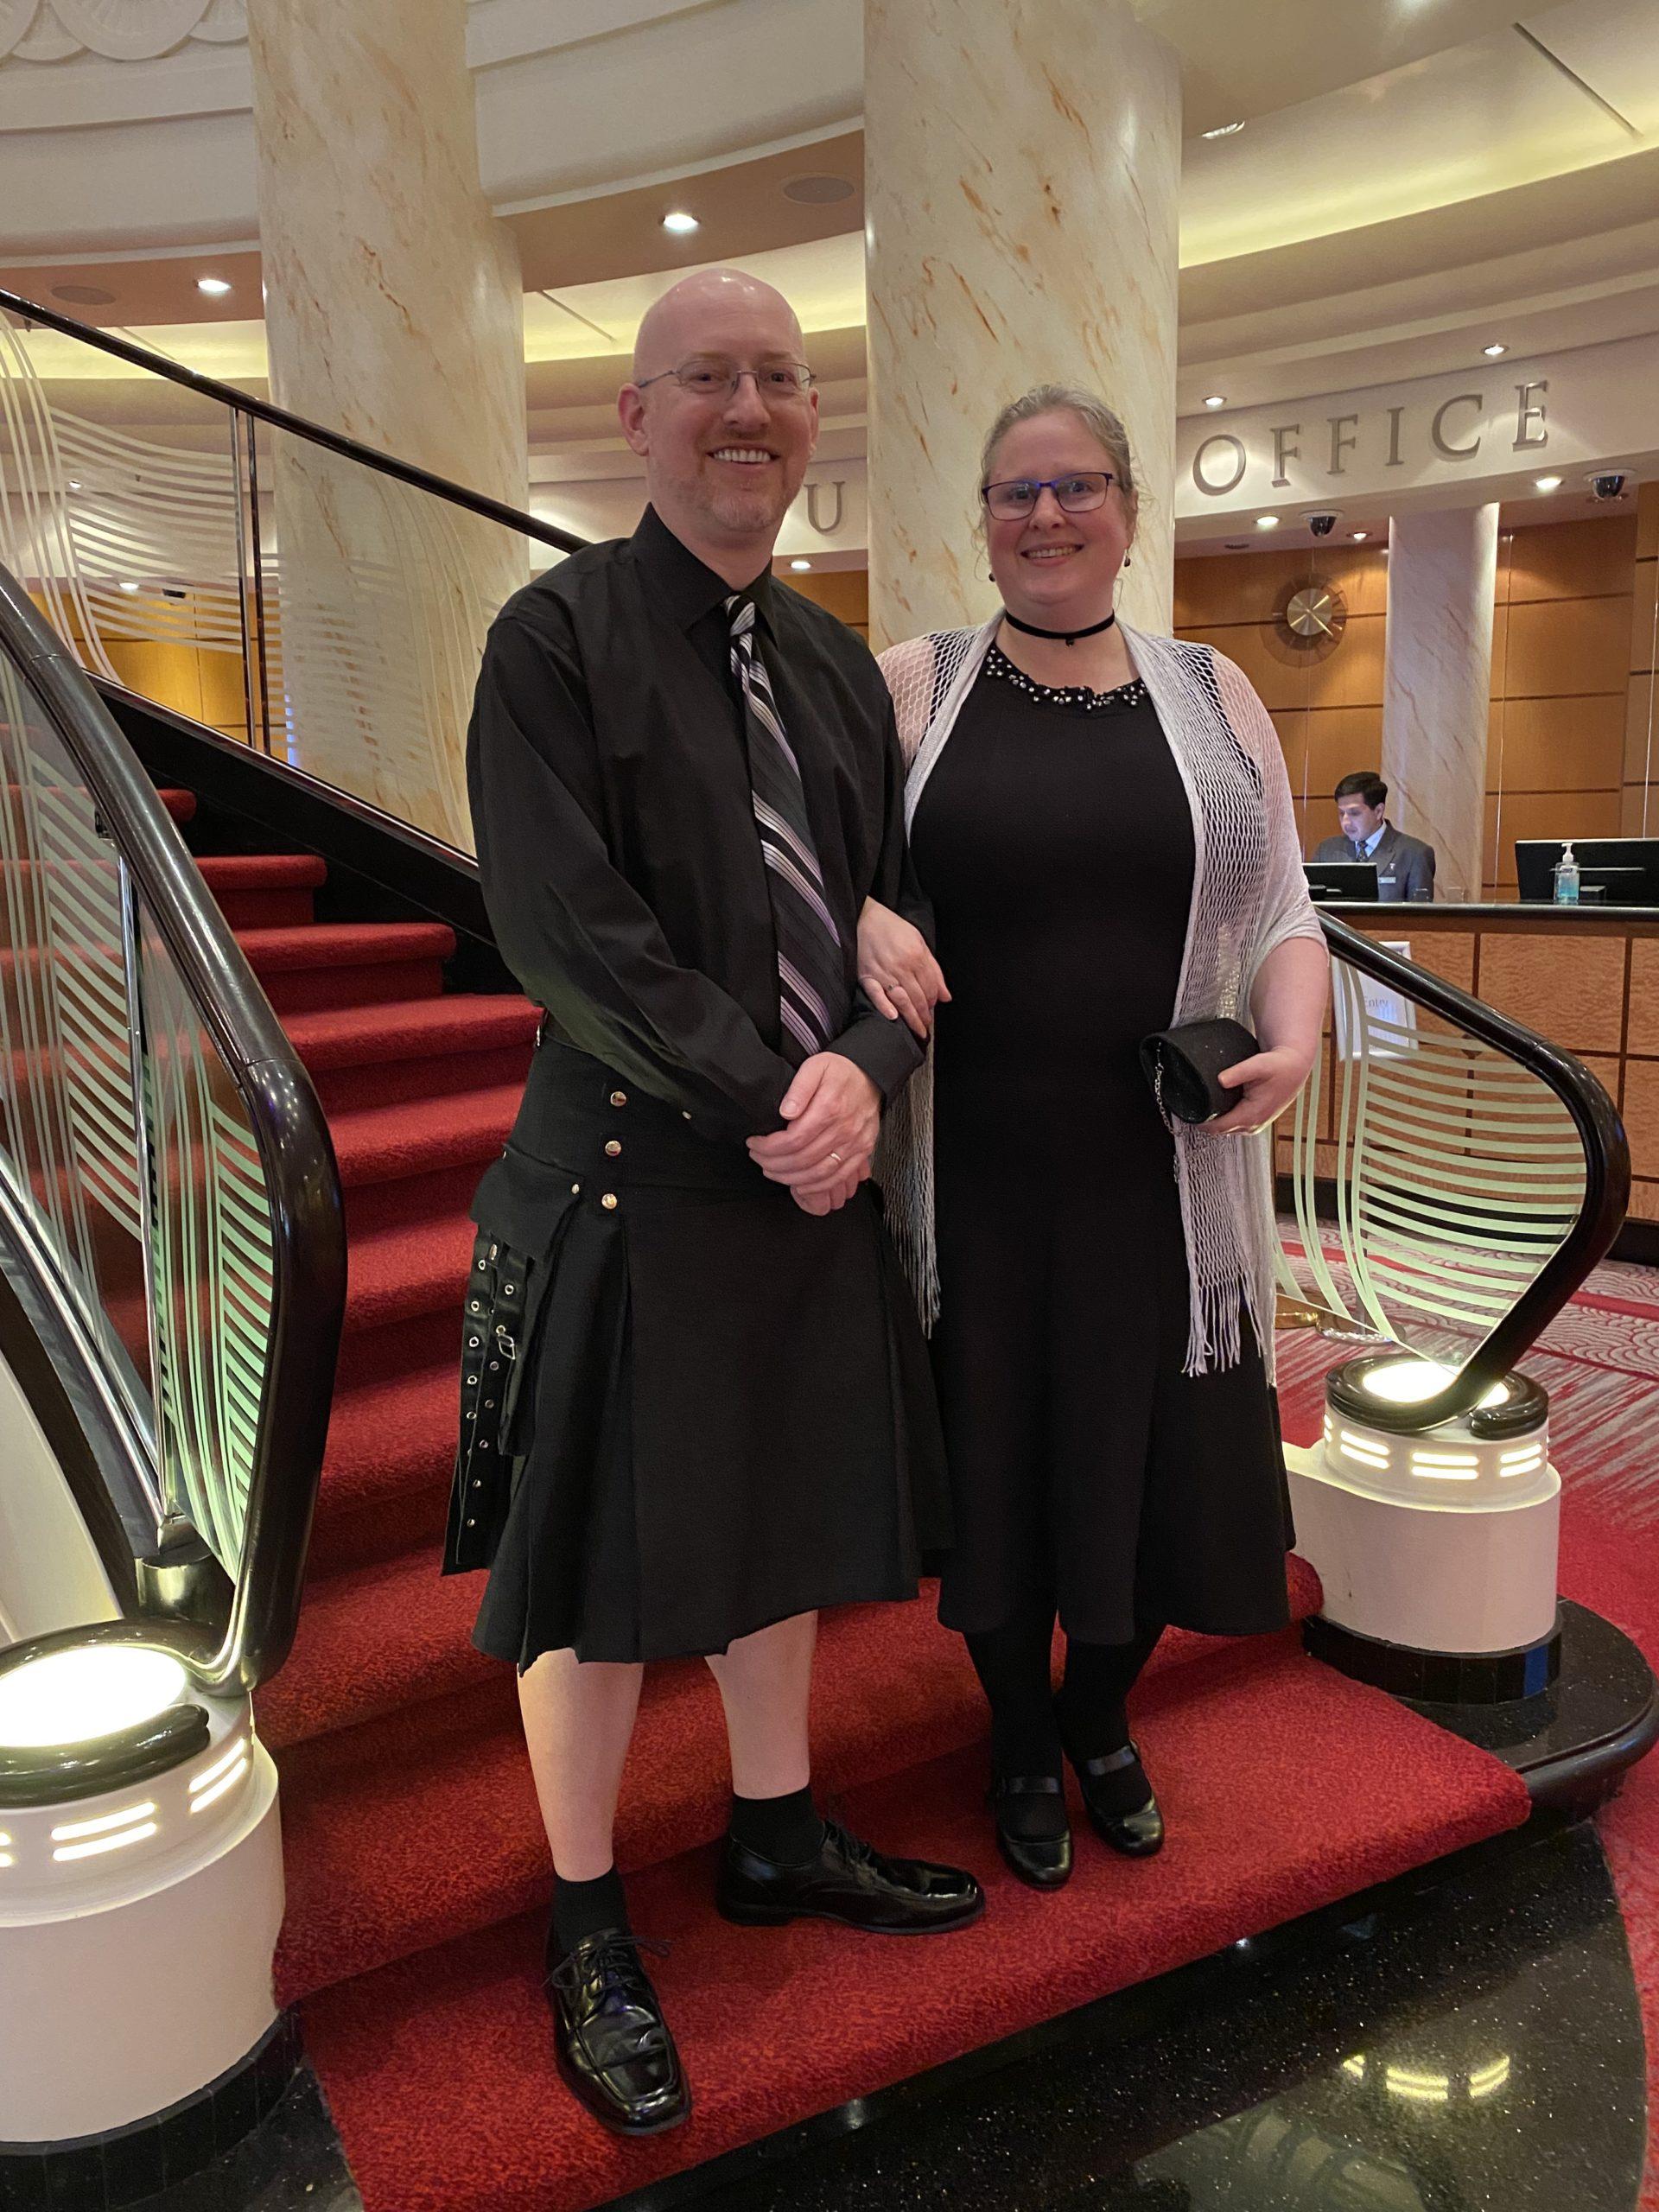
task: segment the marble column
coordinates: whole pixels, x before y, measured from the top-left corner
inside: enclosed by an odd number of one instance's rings
[[[1125,419],[1143,493],[1139,535],[1118,602],[1131,622],[1167,632],[1172,607],[1180,90],[1175,54],[1138,22],[1128,0],[865,0],[865,130],[868,269],[871,644],[985,618],[996,606],[976,534],[979,448],[998,409],[1034,384],[1056,381],[1096,391]]]
[[[1456,887],[1466,899],[1478,898],[1481,887],[1499,508],[1494,505],[1396,516],[1390,522],[1381,772],[1389,785],[1389,817],[1401,829],[1435,847],[1440,895]]]
[[[249,12],[263,268],[272,397],[281,406],[518,508],[528,501],[522,289],[515,238],[491,213],[480,188],[474,87],[465,54],[466,0],[264,0]],[[270,654],[281,665],[271,711],[299,765],[455,844],[470,845],[463,769],[464,733],[483,632],[497,605],[529,575],[524,541],[495,524],[287,435],[270,437],[279,586]]]

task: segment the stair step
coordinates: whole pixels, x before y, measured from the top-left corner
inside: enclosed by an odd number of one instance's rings
[[[546,1851],[516,1711],[486,1681],[481,1689],[417,1704],[404,1699],[378,1720],[292,1744],[280,1754],[289,1900],[277,1970],[284,2001],[530,1909],[551,1888]],[[814,1770],[823,1792],[843,1790],[978,1741],[984,1732],[984,1706],[960,1638],[938,1624],[931,1592],[909,1604],[844,1608],[824,1617],[814,1690]],[[679,1662],[650,1669],[617,1820],[617,1862],[628,1870],[657,1864],[717,1837],[726,1821],[730,1783],[713,1678],[700,1662]],[[1196,1691],[1238,1663],[1234,1642],[1173,1632],[1163,1639],[1145,1680],[1179,1669]],[[1301,1561],[1292,1560],[1290,1587],[1296,1618],[1319,1604],[1318,1582]],[[406,1664],[418,1683],[430,1662],[404,1643],[383,1660],[382,1694],[391,1694],[391,1669]],[[318,1708],[324,1693],[301,1684],[289,1690],[289,1712]],[[481,1576],[454,1578],[482,1595]],[[512,1671],[498,1669],[510,1694]]]
[[[538,1014],[531,1002],[513,995],[447,995],[441,998],[296,1014],[283,1025],[302,1061],[312,1073],[433,1056],[468,1056],[499,1046],[532,1041]]]
[[[454,952],[454,934],[447,925],[422,923],[315,924],[238,930],[236,936],[275,1009],[279,1014],[439,996],[442,988],[442,963]]]
[[[1136,1724],[1171,1824],[1169,1847],[1152,1862],[1124,1861],[1080,1832],[1075,1875],[1062,1900],[1026,1890],[998,1862],[982,1802],[983,1758],[977,1746],[930,1758],[925,1748],[849,1799],[848,1824],[879,1842],[976,1871],[988,1893],[983,1920],[918,1949],[804,1920],[779,1929],[734,1929],[713,1909],[714,1853],[688,1849],[630,1882],[633,1923],[671,1948],[652,1966],[696,2099],[690,2125],[642,2143],[609,2139],[550,2079],[539,1920],[520,1919],[329,1991],[305,2007],[305,2037],[367,2205],[461,2212],[575,2212],[653,2189],[662,2178],[1259,1934],[1524,1821],[1525,1786],[1496,1759],[1306,1657],[1286,1635],[1230,1647],[1224,1678],[1149,1677]],[[899,2203],[903,2185],[869,2200]]]
[[[309,1071],[320,1100],[330,1115],[368,1105],[456,1095],[466,1090],[523,1084],[528,1072],[538,1010],[517,995],[447,995],[406,1002],[340,1007],[286,1017],[287,1032]]]
[[[430,1525],[441,1530],[458,1433],[460,1391],[457,1333],[454,1352],[428,1367],[336,1390],[320,1485],[310,1556],[318,1565],[344,1551],[354,1556],[369,1544],[371,1529],[407,1515],[419,1501],[429,1501]]]
[[[178,788],[165,787],[157,789],[157,796],[165,809],[175,822],[185,823],[193,819],[197,810],[197,799],[193,792]]]
[[[306,853],[211,855],[196,856],[196,866],[202,877],[217,893],[226,891],[251,891],[287,889],[315,889],[327,883],[328,865],[321,855]]]
[[[442,1101],[353,1109],[332,1116],[331,1127],[342,1185],[347,1188],[376,1182],[407,1179],[476,1162],[480,1168],[502,1148],[515,1119],[522,1094],[522,1085],[505,1085],[462,1094]]]
[[[512,1704],[510,1672],[472,1645],[471,1632],[484,1585],[480,1575],[442,1577],[437,1548],[417,1548],[375,1567],[308,1579],[296,1643],[282,1671],[257,1694],[257,1714],[260,1733],[273,1750],[376,1719],[398,1709],[487,1683]]]
[[[437,1310],[454,1312],[459,1348],[462,1298],[476,1230],[469,1217],[461,1213],[429,1223],[395,1226],[350,1239],[348,1248],[348,1288],[344,1327],[348,1333],[373,1329]]]

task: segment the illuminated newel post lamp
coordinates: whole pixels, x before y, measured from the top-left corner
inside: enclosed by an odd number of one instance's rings
[[[1291,1478],[1300,1549],[1316,1565],[1324,1589],[1323,1613],[1306,1626],[1307,1647],[1348,1674],[1409,1698],[1477,1704],[1529,1696],[1548,1687],[1559,1672],[1560,1647],[1556,1583],[1560,1481],[1548,1456],[1548,1395],[1534,1380],[1515,1372],[1494,1382],[1471,1411],[1428,1426],[1420,1417],[1452,1382],[1452,1370],[1394,1346],[1351,1359],[1328,1376],[1322,1447]]]
[[[213,2154],[213,2110],[202,2139],[201,2109],[225,2076],[245,2081],[249,2057],[276,2030],[270,1962],[282,1914],[283,1886],[275,1768],[255,1737],[246,1695],[203,1694],[159,1623],[124,1619],[40,1638],[0,1663],[0,2142],[9,2152],[52,2149],[149,2126],[178,2107],[207,2154],[174,2164],[205,2164]]]

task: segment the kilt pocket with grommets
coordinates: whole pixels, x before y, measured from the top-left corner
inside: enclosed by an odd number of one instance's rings
[[[510,1504],[514,1464],[527,1451],[533,1414],[536,1341],[563,1234],[578,1198],[568,1171],[508,1150],[482,1179],[471,1211],[480,1227],[473,1250],[463,1313],[459,1446],[453,1475],[442,1572],[462,1572],[490,1566]]]

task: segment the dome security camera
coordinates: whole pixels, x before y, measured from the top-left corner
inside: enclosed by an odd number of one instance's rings
[[[1339,518],[1338,513],[1332,510],[1310,513],[1306,518],[1307,524],[1311,533],[1317,537],[1329,537]]]
[[[1593,498],[1599,501],[1612,501],[1623,498],[1627,478],[1624,472],[1613,470],[1598,470],[1590,473],[1589,480]]]

